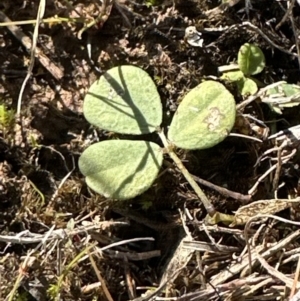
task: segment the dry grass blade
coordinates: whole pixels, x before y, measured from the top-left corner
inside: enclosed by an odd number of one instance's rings
[[[242,225],[247,223],[249,220],[251,218],[261,214],[274,214],[290,207],[295,203],[299,203],[300,201],[300,196],[299,198],[293,199],[278,199],[262,200],[256,201],[250,204],[240,207],[236,212],[234,218],[234,222],[229,226],[232,227],[238,225]]]
[[[249,269],[249,255],[245,254],[242,258],[241,257],[237,263],[233,262],[223,270],[218,273],[210,283],[215,286],[219,285],[232,277],[239,274],[242,270],[246,269],[245,273],[248,273]],[[261,255],[262,258],[268,258],[270,257],[284,248],[289,244],[300,236],[300,230],[298,230],[293,232],[283,239],[270,246],[269,249],[265,250],[267,248],[264,246],[257,246],[255,253],[251,256],[251,260],[252,266],[258,262],[257,253],[261,253],[263,251]],[[248,236],[245,231],[245,239],[248,240]],[[270,217],[272,216],[267,216]]]
[[[185,234],[181,239],[175,251],[172,255],[172,257],[168,263],[163,274],[161,278],[160,285],[165,282],[169,281],[173,281],[175,280],[174,275],[172,279],[171,276],[175,274],[175,271],[177,271],[181,270],[187,265],[195,251],[193,249],[189,249],[184,247],[184,242],[189,241],[193,241],[193,239],[186,225],[185,224],[184,219],[182,213],[181,214],[181,218],[183,227]]]
[[[184,229],[182,237],[171,258],[167,264],[162,275],[159,286],[155,291],[151,290],[145,293],[145,297],[137,298],[133,301],[141,301],[152,300],[153,297],[157,296],[161,291],[167,284],[167,286],[175,281],[179,274],[186,266],[190,260],[195,251],[193,249],[189,249],[184,247],[184,243],[187,241],[193,241],[192,237],[187,227],[184,222],[183,217],[181,213],[181,217],[183,224]]]
[[[101,274],[93,258],[93,255],[89,252],[91,251],[87,250],[88,256],[95,273],[96,273],[98,279],[101,284],[103,290],[106,297],[108,301],[113,301],[113,299],[107,287],[106,283]]]
[[[270,275],[284,282],[287,287],[292,288],[293,284],[293,280],[287,277],[282,273],[277,270],[268,264],[268,263],[265,259],[260,256],[262,255],[257,254],[257,257],[263,267],[267,270]],[[300,284],[298,281],[295,287],[300,288]]]
[[[271,218],[287,223],[295,225],[300,226],[300,222],[294,222],[277,216],[266,214],[260,214],[262,215],[255,216],[249,219],[246,224],[245,226],[244,233],[247,248],[248,252],[248,254],[249,270],[251,275],[252,267],[252,257],[250,245],[249,241],[248,232],[252,222],[256,219]],[[299,234],[299,230],[294,232],[289,236],[290,240],[287,242],[289,243],[291,242],[289,241],[294,239],[294,235],[297,237]],[[280,244],[280,241],[276,247],[280,248],[284,247],[280,245],[287,239],[282,240]],[[271,252],[266,254],[266,252],[264,253],[267,257],[272,255]],[[256,257],[257,252],[255,249],[255,254],[254,254]],[[266,251],[268,252],[269,251],[271,250]]]
[[[191,249],[195,251],[203,251],[220,254],[224,253],[228,253],[239,252],[240,248],[231,246],[222,245],[218,244],[214,244],[205,242],[195,241],[184,240],[183,243],[183,247],[189,249]]]
[[[186,235],[181,240],[173,255],[171,259],[166,267],[162,277],[160,283],[161,284],[168,281],[175,281],[174,276],[172,280],[171,275],[175,275],[174,274],[176,270],[180,270],[185,267],[191,258],[194,252],[195,252],[194,249],[185,248],[183,243],[189,239]]]
[[[39,243],[59,239],[63,239],[75,235],[82,233],[88,232],[88,231],[101,228],[101,225],[109,226],[116,225],[122,225],[127,224],[122,222],[109,222],[105,221],[103,222],[99,222],[98,224],[94,224],[85,226],[78,226],[72,230],[68,229],[59,229],[52,231],[51,230],[43,234],[28,232],[30,231],[26,231],[16,234],[18,235],[0,235],[0,242],[5,242],[9,244],[32,244]]]
[[[28,268],[33,265],[33,264],[36,259],[36,258],[30,255],[34,254],[41,246],[41,244],[39,244],[36,248],[30,251],[27,255],[24,261],[21,265],[19,269],[19,274],[14,284],[13,288],[10,293],[6,298],[5,300],[11,301],[14,300],[15,295],[19,286],[26,275],[27,271]]]
[[[36,21],[37,19],[34,30],[32,43],[31,50],[30,61],[26,76],[21,87],[21,88],[18,99],[17,112],[17,116],[19,116],[21,112],[21,104],[24,90],[28,81],[31,76],[34,65],[35,59],[37,42],[39,30],[40,23],[44,15],[46,2],[45,0],[40,0],[37,16]]]

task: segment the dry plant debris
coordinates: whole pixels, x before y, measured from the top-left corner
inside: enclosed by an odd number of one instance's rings
[[[300,1],[247,0],[243,1],[150,0],[64,1],[13,1],[3,0],[0,4],[0,286],[0,300],[44,301],[53,300],[176,300],[299,300],[300,239],[299,220],[300,212],[299,95],[270,97],[267,90],[285,83],[299,85],[300,49],[298,35],[300,28]],[[163,126],[167,126],[184,95],[204,79],[219,80],[219,67],[234,63],[241,44],[250,43],[260,47],[266,58],[266,69],[254,78],[260,89],[256,94],[241,96],[231,83],[222,82],[236,98],[237,118],[233,136],[211,149],[199,151],[176,151],[178,155],[218,211],[235,215],[234,223],[211,225],[204,222],[205,213],[196,196],[172,163],[166,160],[153,188],[133,200],[120,202],[101,197],[88,189],[77,166],[78,157],[91,143],[121,136],[90,127],[82,115],[82,101],[90,85],[106,70],[124,64],[134,65],[147,71],[156,83],[164,107]]]

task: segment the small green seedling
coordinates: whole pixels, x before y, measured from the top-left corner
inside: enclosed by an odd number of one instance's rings
[[[163,1],[164,0],[146,0],[144,1],[148,8],[149,7],[162,5]]]
[[[224,73],[222,74],[221,79],[227,80],[236,84],[240,93],[244,96],[249,95],[253,95],[258,92],[259,95],[262,102],[268,104],[272,111],[276,112],[278,114],[282,114],[282,109],[297,106],[300,104],[300,86],[294,84],[290,84],[283,81],[274,83],[269,86],[263,88],[258,91],[258,87],[256,83],[250,76],[257,74],[263,71],[265,64],[265,58],[263,53],[260,48],[252,44],[247,43],[242,45],[238,54],[238,65],[231,65],[219,67],[219,71]]]
[[[221,79],[227,80],[236,84],[241,95],[252,95],[256,93],[258,89],[256,82],[249,77],[262,72],[265,66],[265,58],[263,53],[260,48],[252,44],[246,43],[240,47],[238,54],[238,66],[235,66],[237,70],[232,71],[231,66],[225,66],[218,68],[224,72]]]
[[[15,118],[15,114],[13,110],[9,110],[4,106],[6,105],[1,104],[0,107],[0,130],[2,131],[6,129],[10,129],[14,124]]]
[[[234,124],[236,111],[234,98],[222,84],[214,81],[207,81],[200,84],[190,91],[184,98],[180,104],[170,126],[167,139],[160,127],[162,120],[162,104],[154,82],[146,72],[139,68],[127,65],[112,68],[100,77],[90,88],[84,100],[83,112],[86,118],[91,124],[103,129],[123,134],[139,135],[157,132],[163,143],[164,150],[157,143],[139,140],[109,140],[96,143],[88,147],[82,154],[79,160],[79,168],[86,178],[87,185],[98,193],[110,198],[123,200],[132,198],[146,191],[153,183],[162,165],[164,152],[169,154],[197,194],[212,218],[216,213],[213,206],[188,172],[174,151],[174,145],[186,149],[207,149],[217,144],[228,136]]]
[[[12,110],[8,109],[7,108],[4,104],[0,104],[0,132],[2,132],[3,138],[10,140],[13,139],[14,136],[13,131],[15,124],[15,112],[11,109]]]

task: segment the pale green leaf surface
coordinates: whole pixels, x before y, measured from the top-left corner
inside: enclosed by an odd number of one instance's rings
[[[154,82],[146,72],[137,67],[124,65],[124,66],[115,67],[109,70],[97,81],[93,83],[85,97],[83,108],[84,115],[88,122],[98,127],[106,130],[124,134],[147,134],[155,131],[162,121],[162,104]]]
[[[161,148],[156,144],[152,142],[142,141],[118,140],[109,140],[94,144],[87,148],[82,154],[79,160],[79,169],[86,178],[87,185],[96,192],[106,197],[123,200],[132,198],[144,192],[150,187],[157,176],[163,161],[163,153]]]
[[[168,132],[168,139],[177,146],[184,149],[204,149],[209,148],[217,144],[226,138],[230,132],[234,124],[236,111],[234,98],[230,92],[220,83],[213,81],[206,81],[193,88],[184,98],[180,104],[174,116]]]
[[[262,72],[265,66],[265,57],[263,53],[260,48],[252,44],[246,43],[240,47],[240,49],[238,53],[238,64],[241,71],[246,75],[253,75]]]
[[[230,81],[231,82],[236,83],[236,84],[241,95],[252,95],[256,93],[258,89],[257,85],[252,79],[245,77],[243,72],[239,70],[237,71],[233,71],[225,72],[221,77],[221,79]]]
[[[241,94],[241,95],[245,96],[246,95],[254,95],[258,90],[257,84],[252,79],[248,78],[244,78],[238,81],[237,82],[238,89]]]
[[[240,81],[238,80],[244,79],[244,73],[242,71],[238,70],[236,71],[232,71],[224,72],[220,78],[220,79],[225,80],[229,80],[227,81],[233,82]]]

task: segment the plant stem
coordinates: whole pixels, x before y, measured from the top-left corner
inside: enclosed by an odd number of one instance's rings
[[[163,144],[172,160],[173,160],[188,182],[194,190],[201,201],[210,217],[212,217],[216,214],[216,210],[212,204],[208,199],[202,190],[198,185],[186,168],[183,164],[180,159],[173,150],[171,145],[170,144],[167,140],[165,135],[162,130],[158,130],[158,134]]]

